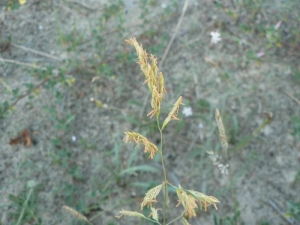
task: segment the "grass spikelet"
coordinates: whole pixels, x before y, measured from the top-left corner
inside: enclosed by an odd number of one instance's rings
[[[128,216],[137,217],[146,218],[144,215],[135,211],[131,211],[123,210],[123,208],[120,212],[121,215],[117,216],[116,216],[119,220],[123,215],[124,217]]]
[[[180,105],[185,105],[182,102],[182,97],[181,95],[174,105],[172,109],[165,120],[162,126],[162,128],[163,130],[165,126],[172,120],[180,120],[177,117],[177,116],[179,109]]]
[[[125,136],[123,140],[125,143],[133,141],[137,144],[138,147],[141,143],[142,144],[145,146],[144,152],[146,153],[150,153],[149,158],[153,159],[153,158],[158,151],[159,153],[159,151],[155,144],[151,143],[147,138],[138,133],[134,132],[125,132],[126,135]]]
[[[228,144],[226,135],[224,127],[220,113],[218,109],[216,109],[215,113],[215,117],[217,124],[219,132],[219,134],[221,145],[224,151],[226,152],[228,147]]]
[[[148,63],[148,56],[147,52],[143,49],[141,45],[139,45],[135,38],[132,38],[128,40],[124,40],[128,43],[134,46],[136,50],[138,58],[138,62],[141,68],[141,69],[145,76],[147,81],[149,75],[149,71],[150,65]]]
[[[214,205],[215,209],[217,210],[216,202],[217,203],[221,202],[216,198],[213,196],[208,196],[200,192],[199,192],[192,190],[188,190],[186,191],[198,200],[200,204],[200,208],[204,207],[204,210],[207,211],[207,209],[210,205]]]
[[[82,220],[88,223],[89,224],[91,224],[91,222],[83,215],[74,209],[67,206],[63,206],[62,208],[64,209],[74,216],[80,220]]]
[[[149,217],[151,217],[155,220],[158,221],[158,210],[160,209],[156,209],[152,207],[149,209],[151,209],[151,213],[150,213]]]
[[[192,218],[190,217],[195,217],[196,215],[195,209],[198,208],[198,207],[195,201],[197,200],[193,197],[193,196],[186,193],[183,189],[179,188],[175,191],[177,192],[178,199],[179,197],[178,204],[177,203],[176,207],[182,204],[184,208],[184,213],[187,217]]]
[[[141,210],[147,205],[148,207],[152,207],[152,204],[156,202],[156,197],[159,193],[161,189],[164,184],[164,183],[161,184],[149,190],[148,191],[145,195],[145,196],[142,203],[141,204]]]

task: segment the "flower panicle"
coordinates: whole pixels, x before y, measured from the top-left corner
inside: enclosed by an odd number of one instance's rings
[[[128,216],[137,217],[146,218],[144,215],[135,211],[131,211],[123,210],[123,208],[120,212],[120,215],[115,217],[119,219],[123,216],[125,217]]]
[[[207,151],[208,155],[209,153],[209,158],[212,162],[214,166],[216,166],[221,173],[221,174],[228,175],[228,169],[229,165],[228,164],[223,162],[222,157],[218,155],[218,154],[213,151]]]
[[[149,153],[149,158],[152,159],[153,159],[156,153],[159,152],[159,151],[156,145],[150,142],[147,138],[140,134],[135,132],[125,132],[125,136],[123,140],[126,143],[133,141],[134,142],[139,146],[141,144],[143,144],[145,147],[144,151],[145,153]]]
[[[161,184],[147,191],[147,193],[146,193],[144,198],[141,204],[141,211],[145,206],[152,207],[153,202],[154,203],[157,202],[156,199],[156,197],[159,193],[161,189],[164,184],[164,183]]]
[[[172,109],[165,120],[162,126],[162,129],[164,129],[168,123],[172,120],[180,120],[177,117],[177,116],[179,109],[180,105],[185,105],[182,102],[182,96],[180,96],[174,105]]]
[[[163,74],[162,73],[158,73],[157,60],[154,56],[155,55],[150,55],[149,59],[151,60],[150,64],[148,61],[148,54],[136,40],[135,38],[131,38],[131,39],[125,41],[128,43],[134,46],[136,50],[138,57],[138,63],[140,67],[146,78],[145,83],[148,83],[148,87],[152,96],[151,103],[152,110],[146,115],[150,117],[151,119],[154,115],[158,118],[160,114],[160,109],[162,100],[165,92],[166,92]]]

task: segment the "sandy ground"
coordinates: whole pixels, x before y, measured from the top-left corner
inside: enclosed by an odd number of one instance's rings
[[[161,65],[163,55],[172,36],[176,31],[176,36],[160,69],[165,75],[168,93],[161,113],[165,117],[178,96],[183,96],[185,107],[191,107],[194,115],[186,117],[180,113],[180,122],[172,122],[165,133],[164,148],[170,182],[215,196],[221,201],[216,212],[212,207],[208,212],[201,212],[198,217],[190,220],[191,224],[213,224],[213,213],[219,218],[233,217],[235,210],[240,212],[239,220],[231,224],[290,224],[270,204],[275,203],[283,213],[287,210],[287,201],[299,202],[299,171],[300,143],[295,131],[295,124],[292,119],[300,115],[299,103],[285,93],[300,97],[299,81],[295,74],[298,46],[267,47],[266,39],[258,31],[241,32],[241,25],[246,24],[272,26],[286,15],[285,5],[279,1],[271,6],[266,2],[263,9],[251,14],[251,9],[244,8],[227,1],[219,5],[209,1],[190,1],[178,31],[176,28],[184,5],[175,1],[152,1],[145,5],[138,1],[126,1],[121,5],[116,1],[114,7],[109,7],[108,1],[51,1],[29,0],[17,10],[6,12],[6,4],[2,5],[0,17],[1,58],[14,61],[0,62],[1,85],[1,104],[7,101],[11,104],[17,97],[27,93],[27,84],[40,85],[44,79],[42,70],[34,70],[33,66],[54,68],[43,73],[50,78],[38,88],[38,92],[22,98],[14,105],[14,109],[1,118],[0,133],[0,205],[1,209],[0,218],[4,225],[15,223],[21,211],[11,200],[10,195],[27,197],[28,191],[26,187],[28,181],[35,181],[37,185],[31,205],[35,215],[24,224],[38,224],[34,218],[41,218],[44,224],[79,224],[60,208],[65,205],[75,208],[96,224],[137,224],[137,220],[114,218],[122,208],[137,211],[142,197],[148,189],[163,180],[162,173],[140,172],[117,179],[114,174],[132,165],[148,165],[159,169],[159,160],[150,161],[141,151],[133,151],[133,146],[122,144],[123,132],[129,130],[140,132],[148,137],[155,143],[160,143],[154,122],[145,116],[150,109],[148,91],[138,66],[134,49],[125,43],[124,39],[135,37],[150,53],[154,53]],[[220,147],[214,116],[215,107],[221,111],[229,141],[228,161],[230,174],[224,177],[210,162],[206,151],[214,150],[225,157]],[[246,147],[233,151],[244,138],[252,134],[264,121],[266,112],[273,112],[273,120]],[[8,144],[24,129],[29,129],[34,143],[30,146]],[[210,43],[210,31],[221,31],[221,41],[214,45]],[[167,215],[173,218],[180,213],[181,207],[175,208]],[[176,205],[176,195],[171,193],[171,206]],[[260,58],[250,56],[260,52],[266,53]],[[59,75],[70,82],[59,82]],[[19,93],[14,98],[12,91],[19,89]],[[283,41],[290,41],[287,33]],[[289,29],[284,23],[280,29]],[[235,17],[233,12],[238,12],[239,18]],[[25,63],[19,66],[16,62]]]

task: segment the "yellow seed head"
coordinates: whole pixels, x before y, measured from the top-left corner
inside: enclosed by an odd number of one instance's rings
[[[210,205],[214,205],[215,209],[217,210],[216,202],[217,203],[221,202],[216,198],[213,196],[208,196],[200,192],[199,192],[192,190],[187,190],[187,192],[193,196],[200,204],[200,208],[204,207],[205,212]]]
[[[117,216],[116,216],[119,220],[123,215],[124,217],[128,216],[137,217],[146,218],[144,215],[135,211],[131,211],[123,210],[123,208],[120,212],[121,215]]]
[[[228,145],[227,139],[224,127],[220,113],[218,109],[216,109],[215,113],[215,117],[217,124],[219,132],[219,134],[221,145],[224,151],[227,151]]]
[[[172,109],[165,120],[162,126],[162,128],[163,130],[165,126],[172,120],[180,120],[177,117],[177,116],[179,109],[180,105],[185,105],[182,102],[182,97],[181,95],[174,105]]]
[[[135,38],[131,38],[133,39],[126,40],[126,42],[134,46],[136,50],[138,57],[138,63],[140,67],[146,78],[145,83],[148,83],[148,87],[152,96],[151,103],[152,110],[146,115],[151,117],[152,118],[155,114],[157,118],[158,118],[160,114],[160,108],[163,97],[165,92],[166,92],[163,74],[161,73],[158,74],[157,59],[152,55],[151,54],[149,58],[151,62],[149,64],[148,61],[148,56],[147,52],[143,49],[141,45],[139,45]]]
[[[145,196],[142,203],[141,204],[141,210],[147,205],[148,207],[152,207],[152,204],[156,202],[156,197],[159,193],[161,189],[164,184],[164,183],[161,184],[149,190],[148,191],[145,195]]]
[[[85,221],[90,224],[89,220],[83,215],[74,209],[67,206],[65,206],[61,207],[77,218],[81,220]]]
[[[159,152],[159,151],[155,144],[151,143],[147,138],[138,133],[134,132],[125,132],[125,136],[123,140],[125,143],[133,141],[134,142],[139,146],[141,144],[143,144],[145,147],[144,152],[146,153],[150,153],[149,158],[153,159],[156,153]]]
[[[196,215],[195,209],[198,208],[198,207],[195,201],[197,200],[193,197],[193,196],[186,193],[183,189],[179,188],[175,191],[177,192],[178,199],[179,197],[178,204],[177,203],[176,207],[182,204],[184,208],[184,211],[185,215],[189,217],[189,218],[197,216]]]

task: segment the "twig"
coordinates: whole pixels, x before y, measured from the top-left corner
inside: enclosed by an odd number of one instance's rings
[[[13,60],[0,58],[0,62],[4,62],[11,63],[24,66],[31,67],[37,69],[47,70],[45,69],[47,68],[38,66],[32,64],[20,62],[20,61]]]
[[[97,11],[97,8],[100,8],[98,7],[102,5],[96,6],[90,6],[86,4],[85,4],[82,2],[77,1],[73,0],[66,0],[66,2],[73,4],[74,3],[79,5],[89,10],[95,11],[96,9]]]
[[[285,91],[282,92],[284,93],[294,100],[300,105],[300,101],[295,97],[289,93]]]
[[[10,107],[5,108],[2,113],[3,114],[7,111],[12,107],[17,104],[20,100],[26,97],[32,93],[32,91],[28,91],[27,93],[23,95],[18,97],[11,105],[8,106]],[[34,90],[44,85],[49,79],[50,78],[47,78],[45,79],[34,87],[33,90]],[[59,78],[57,77],[59,76],[52,78],[54,79]]]
[[[210,63],[216,67],[217,67],[218,70],[219,68],[218,63],[217,63],[210,58],[206,57],[204,58],[205,62],[206,62]]]
[[[63,60],[58,57],[42,52],[29,48],[19,45],[12,43],[13,46],[24,50],[27,51],[40,55],[53,59],[58,61],[62,61]]]
[[[13,93],[12,89],[10,88],[2,78],[0,78],[0,82],[4,85],[2,86],[6,86],[4,87],[11,93]]]
[[[291,219],[286,217],[284,213],[277,205],[275,202],[269,199],[268,202],[271,207],[282,217],[284,218],[282,219],[285,219],[288,223],[292,225],[296,225],[296,222],[295,221]]]
[[[172,36],[170,41],[169,42],[167,47],[162,57],[162,59],[159,64],[159,68],[161,68],[165,60],[167,55],[174,40],[178,32],[179,28],[181,24],[185,13],[188,5],[188,1],[190,0],[186,0],[183,7],[180,18],[178,22],[174,32]]]
[[[11,105],[12,106],[16,105],[18,101],[19,101],[23,98],[26,97],[32,93],[30,90],[29,92],[28,92],[25,94],[17,98]],[[45,79],[33,88],[33,90],[34,90],[44,85],[48,80],[48,78]]]

